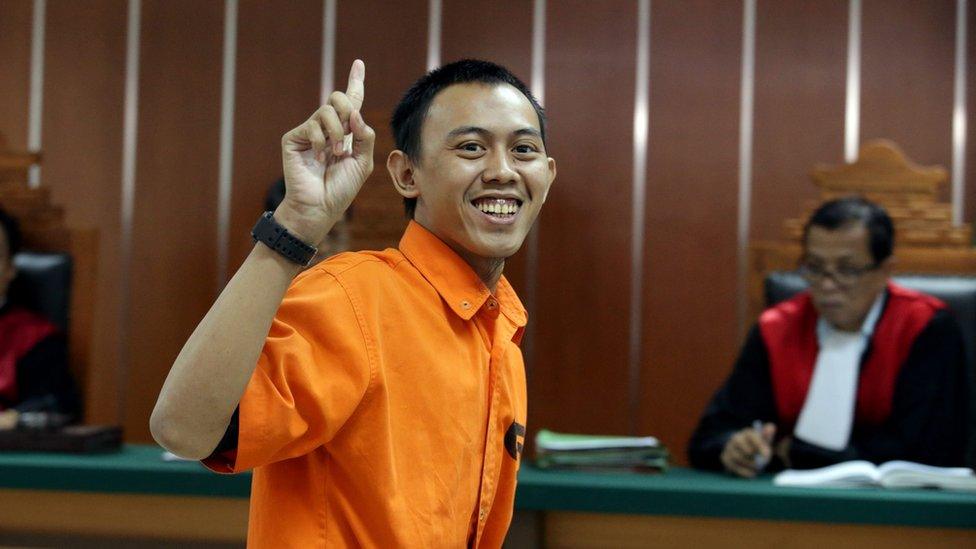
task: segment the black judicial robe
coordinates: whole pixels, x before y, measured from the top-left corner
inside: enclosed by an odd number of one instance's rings
[[[17,306],[5,305],[0,308],[0,410],[12,408],[22,412],[35,411],[58,412],[77,419],[80,415],[80,404],[76,386],[68,368],[66,341],[64,335],[52,324],[37,314]]]
[[[939,300],[889,283],[879,320],[861,359],[854,422],[848,446],[840,451],[832,451],[794,438],[789,455],[793,468],[811,468],[861,458],[876,463],[899,459],[944,466],[964,465],[968,430],[969,379],[962,336],[956,321]],[[816,358],[816,313],[807,292],[765,311],[748,335],[732,373],[708,405],[690,441],[688,452],[693,467],[722,471],[720,455],[730,436],[758,420],[777,424],[777,440],[790,436],[804,401]],[[775,458],[770,468],[783,468]]]

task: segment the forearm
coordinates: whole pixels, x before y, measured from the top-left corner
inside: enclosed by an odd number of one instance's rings
[[[695,432],[689,443],[688,454],[690,464],[694,467],[700,469],[721,471],[725,468],[721,461],[721,455],[723,450],[731,437],[735,434],[736,430],[730,427],[726,429],[711,429],[706,432],[700,430]]]
[[[156,441],[177,455],[199,459],[207,456],[221,439],[235,408],[238,404],[253,373],[275,314],[292,280],[300,270],[300,266],[287,260],[266,246],[257,244],[187,341],[167,376],[151,418],[151,430]]]

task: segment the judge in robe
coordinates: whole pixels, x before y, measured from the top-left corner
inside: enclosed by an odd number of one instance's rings
[[[880,463],[891,460],[907,460],[941,466],[963,465],[966,454],[968,386],[967,365],[961,331],[943,301],[899,286],[890,280],[893,263],[894,224],[883,208],[865,199],[851,197],[826,202],[813,214],[804,229],[800,270],[810,289],[764,311],[749,333],[731,374],[710,401],[689,443],[689,458],[693,467],[752,477],[765,468],[814,468],[856,459]]]
[[[0,429],[13,429],[24,412],[36,412],[61,415],[63,421],[71,421],[80,417],[80,402],[75,384],[68,367],[65,335],[51,322],[34,312],[9,302],[8,290],[17,273],[12,259],[20,248],[20,231],[16,220],[0,209]]]

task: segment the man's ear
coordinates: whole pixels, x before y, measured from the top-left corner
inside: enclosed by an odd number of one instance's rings
[[[387,167],[394,185],[398,193],[405,198],[416,198],[420,194],[414,178],[414,171],[412,163],[408,156],[402,150],[393,150],[388,157],[387,162]]]
[[[557,170],[556,169],[556,163],[553,158],[549,157],[547,161],[548,180],[545,193],[543,197],[543,202],[544,202],[548,194],[550,188],[556,177]]]
[[[17,269],[14,265],[12,259],[9,264],[0,277],[1,277],[0,282],[4,282],[9,284],[18,275]]]

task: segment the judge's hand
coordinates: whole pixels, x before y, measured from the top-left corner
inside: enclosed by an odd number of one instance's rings
[[[792,436],[786,436],[776,445],[775,452],[776,456],[778,456],[786,468],[791,468],[792,466],[790,454],[793,438]]]
[[[351,67],[346,92],[332,92],[327,102],[302,124],[285,134],[282,139],[283,170],[287,194],[275,213],[275,219],[304,241],[317,247],[331,228],[348,208],[373,169],[373,153],[375,133],[364,121],[360,112],[364,97],[365,64],[357,59]],[[351,135],[351,148],[345,147],[346,135]]]
[[[720,456],[721,462],[727,470],[741,477],[751,478],[755,476],[762,467],[757,467],[757,455],[762,466],[768,462],[772,454],[771,442],[775,435],[776,426],[772,423],[767,423],[763,425],[761,434],[752,428],[745,428],[735,433],[726,444]]]
[[[0,431],[12,430],[16,428],[19,417],[18,411],[9,408],[8,410],[0,411]]]

